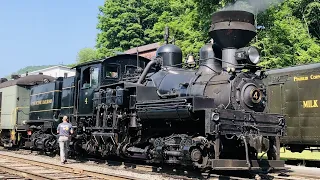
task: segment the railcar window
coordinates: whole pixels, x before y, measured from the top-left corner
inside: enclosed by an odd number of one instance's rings
[[[118,78],[118,66],[116,65],[107,65],[105,68],[105,78]]]

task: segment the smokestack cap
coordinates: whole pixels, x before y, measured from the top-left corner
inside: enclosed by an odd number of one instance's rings
[[[252,13],[244,11],[220,11],[213,14],[212,17],[212,22],[209,34],[219,46],[223,48],[238,48],[246,46],[256,35],[256,29],[254,25],[255,23],[254,16]]]

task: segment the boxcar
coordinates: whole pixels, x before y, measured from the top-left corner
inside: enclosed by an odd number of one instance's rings
[[[267,91],[268,95],[268,108],[271,113],[278,113],[286,115],[287,129],[287,135],[282,140],[282,144],[292,151],[297,152],[301,152],[306,149],[310,149],[310,147],[320,147],[320,63],[312,64],[291,67],[280,69],[270,70],[266,72],[267,78],[266,80],[268,85]]]

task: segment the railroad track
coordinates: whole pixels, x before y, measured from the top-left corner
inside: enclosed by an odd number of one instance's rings
[[[91,171],[82,169],[71,168],[66,166],[53,164],[32,160],[30,160],[23,158],[16,157],[8,155],[4,155],[0,154],[0,172],[3,172],[4,175],[10,174],[14,179],[14,175],[25,178],[29,179],[42,180],[46,180],[69,179],[76,179],[83,180],[87,179],[94,180],[102,179],[123,180],[134,180],[138,178],[129,177],[123,175],[109,174],[105,174]]]
[[[185,176],[182,175],[185,175],[192,179],[224,180],[224,179],[231,180],[320,180],[320,176],[307,175],[303,174],[299,174],[291,172],[280,171],[277,173],[271,173],[265,174],[257,172],[250,175],[244,172],[243,174],[239,175],[230,175],[233,174],[229,172],[216,174],[214,173],[201,173],[199,174],[179,169],[171,169],[168,167],[164,168],[160,168],[156,166],[136,164],[136,163],[112,161],[108,160],[104,160],[93,158],[86,158],[94,162],[105,164],[116,165],[122,165],[129,169],[148,172],[155,172],[171,174],[176,174],[171,177],[180,178]],[[187,179],[189,178],[184,178]]]
[[[242,176],[232,175],[229,173],[225,174],[225,173],[221,174],[195,173],[184,168],[182,169],[173,169],[169,166],[165,166],[159,167],[150,165],[142,164],[131,162],[116,161],[99,159],[95,158],[81,158],[81,162],[93,162],[97,166],[101,167],[102,166],[108,165],[112,167],[116,167],[123,166],[126,170],[131,171],[138,171],[139,173],[154,174],[158,174],[160,173],[166,177],[173,179],[183,179],[187,180],[194,179],[209,179],[211,180],[216,179],[243,180],[245,179],[262,180],[311,180],[320,179],[320,177],[317,177],[310,175],[299,174],[288,171],[277,172],[265,174],[260,173],[252,174],[249,176],[245,175],[245,177]],[[23,155],[30,155],[30,150],[24,150],[19,152],[10,152],[13,153],[17,153]],[[70,173],[76,172],[77,174],[86,175],[85,173],[79,173],[80,170],[74,169],[69,169]],[[112,177],[108,177],[106,178],[100,178],[103,179],[116,179]],[[0,155],[0,167],[1,163],[2,155]],[[87,179],[92,179],[91,177]],[[58,167],[61,168],[61,166]],[[87,175],[90,176],[90,174]]]

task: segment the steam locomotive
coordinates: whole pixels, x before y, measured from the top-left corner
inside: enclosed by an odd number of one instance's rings
[[[182,61],[182,52],[180,48],[172,44],[166,44],[157,49],[157,56],[150,60],[139,56],[124,54],[75,66],[76,72],[75,77],[61,78],[45,83],[38,85],[24,86],[30,93],[29,119],[16,121],[15,128],[10,131],[2,131],[3,141],[17,144],[24,147],[53,151],[57,149],[57,138],[54,133],[62,116],[68,116],[75,129],[75,133],[72,137],[70,148],[72,153],[91,154],[102,156],[118,156],[123,158],[144,160],[150,163],[163,163],[179,165],[189,165],[202,169],[209,168],[217,170],[227,170],[277,168],[284,168],[284,162],[280,160],[280,143],[279,138],[285,134],[285,121],[283,116],[279,114],[272,114],[265,112],[267,103],[266,87],[262,81],[264,77],[262,72],[259,76],[254,73],[260,68],[256,65],[259,61],[259,51],[254,47],[244,47],[256,34],[254,23],[254,15],[248,12],[240,11],[222,11],[212,14],[212,24],[209,33],[215,44],[208,43],[200,49],[200,58],[197,63],[193,61],[186,65]],[[267,153],[268,160],[262,159],[257,155],[262,152]],[[23,111],[18,108],[17,115]]]

